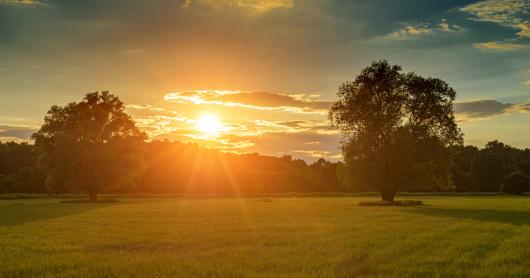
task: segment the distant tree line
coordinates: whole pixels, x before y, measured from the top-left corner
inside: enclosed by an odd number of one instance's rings
[[[220,193],[226,194],[249,193],[313,192],[341,192],[350,190],[343,187],[337,174],[342,163],[334,163],[321,159],[309,164],[300,159],[294,159],[290,156],[276,157],[260,155],[256,153],[244,154],[225,153],[216,150],[208,149],[192,143],[162,141],[144,142],[143,162],[144,166],[135,187],[122,187],[102,188],[101,193],[122,192],[197,194]],[[0,193],[75,193],[86,192],[83,188],[46,183],[46,175],[38,166],[38,161],[34,146],[26,143],[0,143]]]
[[[484,148],[480,149],[474,146],[460,146],[454,148],[455,153],[451,169],[453,186],[455,191],[460,192],[472,191],[489,192],[495,192],[500,191],[505,179],[511,175],[517,173],[524,176],[530,176],[530,149],[520,149],[512,147],[496,140],[486,143]],[[530,191],[530,187],[522,190],[524,191]],[[513,191],[508,188],[504,189],[508,192]]]
[[[22,143],[8,142],[4,143],[0,142],[0,193],[9,193],[13,192],[18,193],[41,193],[46,192],[44,185],[45,175],[43,170],[37,167],[37,154],[34,150],[34,146],[27,143]]]
[[[247,154],[226,153],[202,147],[197,144],[163,141],[144,142],[143,163],[144,167],[135,187],[110,188],[102,189],[102,193],[133,192],[163,194],[167,193],[192,194],[222,193],[226,194],[249,193],[321,192],[353,192],[366,191],[361,186],[357,188],[343,162],[332,162],[321,159],[309,164],[302,160],[288,156],[276,157],[260,155],[255,153]],[[521,173],[530,177],[530,149],[518,149],[497,141],[491,141],[483,148],[472,146],[460,146],[453,149],[454,154],[450,172],[451,186],[447,188],[420,187],[413,191],[500,192],[503,184],[503,180],[513,173]],[[76,187],[46,187],[46,172],[38,167],[37,156],[33,145],[28,143],[0,142],[0,193],[80,193],[84,191]]]

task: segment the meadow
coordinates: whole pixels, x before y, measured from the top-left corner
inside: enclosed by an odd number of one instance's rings
[[[159,197],[143,198],[123,198],[117,203],[59,203],[59,199],[46,199],[0,200],[0,277],[68,276],[83,277],[190,277],[353,277],[357,276],[374,277],[530,277],[530,198],[505,196],[410,196],[405,198],[424,201],[425,205],[416,207],[359,207],[358,202],[374,200],[378,197],[356,196],[330,197],[270,196],[266,197],[168,198]]]

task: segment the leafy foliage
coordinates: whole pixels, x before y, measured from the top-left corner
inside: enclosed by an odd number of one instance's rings
[[[503,192],[513,194],[519,194],[530,191],[530,177],[528,176],[524,173],[520,171],[515,171],[510,174],[503,179],[501,190]]]
[[[440,190],[449,186],[449,164],[451,155],[447,147],[462,144],[462,135],[455,122],[452,105],[456,92],[446,83],[439,79],[422,77],[413,73],[403,73],[400,66],[390,64],[386,61],[379,61],[362,70],[355,80],[343,83],[338,90],[338,99],[333,105],[329,115],[331,123],[343,133],[344,138],[342,146],[346,164],[351,172],[354,187],[366,190],[379,190],[384,201],[392,201],[398,190],[424,190],[428,188]]]
[[[505,144],[496,140],[487,143],[484,148],[480,149],[479,148],[470,146],[454,148],[455,156],[452,168],[452,181],[456,191],[462,192],[466,191],[499,192],[503,179],[509,174],[515,171],[520,171],[530,176],[530,149],[518,149]]]
[[[36,154],[33,150],[33,146],[25,142],[21,143],[10,142],[4,143],[0,142],[0,193],[17,192],[21,193],[44,192],[44,173],[35,167]]]
[[[38,132],[33,135],[35,142],[35,147],[40,156],[41,165],[46,171],[46,185],[50,191],[75,191],[80,190],[89,192],[91,199],[96,199],[97,193],[111,188],[133,186],[140,174],[142,165],[141,149],[145,136],[135,125],[132,119],[125,112],[125,106],[117,97],[107,92],[94,92],[86,95],[82,101],[78,103],[73,102],[63,106],[53,106],[48,112],[44,119],[44,124]]]
[[[21,143],[9,142],[4,143],[0,142],[0,175],[5,175],[14,173],[21,168],[31,166],[35,162],[36,156],[33,151],[33,146],[25,142]]]

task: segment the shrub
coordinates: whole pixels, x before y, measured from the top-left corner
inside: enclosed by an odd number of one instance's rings
[[[503,183],[501,189],[502,192],[513,194],[519,194],[530,191],[530,177],[529,177],[524,173],[520,171],[515,171],[510,174],[503,179]]]

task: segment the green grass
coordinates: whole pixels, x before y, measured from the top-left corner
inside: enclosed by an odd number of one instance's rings
[[[98,204],[75,203],[69,204],[59,203],[57,199],[0,200],[0,277],[50,276],[107,277],[129,276],[136,277],[164,276],[175,277],[243,277],[254,276],[293,277],[343,277],[362,276],[373,277],[404,276],[427,277],[530,277],[530,197],[491,196],[469,197],[425,196],[405,197],[424,201],[425,207],[359,207],[358,202],[376,200],[375,197],[350,197],[271,197],[249,198],[124,198],[120,203]]]

